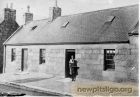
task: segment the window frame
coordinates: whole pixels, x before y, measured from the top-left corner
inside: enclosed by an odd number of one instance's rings
[[[107,18],[107,22],[113,22],[116,17],[114,16],[108,16]]]
[[[36,29],[38,26],[36,25],[31,28],[32,31]]]
[[[46,49],[40,49],[39,54],[39,64],[45,64],[46,62],[46,58],[45,60],[46,56]]]
[[[16,59],[16,48],[12,48],[11,51],[11,62],[15,61]]]
[[[61,28],[66,28],[68,26],[69,22],[69,21],[65,22],[61,25]]]
[[[109,71],[107,70],[114,71],[115,71],[115,64],[114,59],[115,53],[115,49],[104,49],[104,71]],[[110,67],[109,68],[109,66],[110,66]]]

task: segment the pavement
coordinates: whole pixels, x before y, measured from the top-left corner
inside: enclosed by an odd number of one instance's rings
[[[37,89],[44,92],[49,92],[57,94],[67,95],[71,95],[71,84],[73,83],[70,78],[65,78],[61,76],[54,76],[53,74],[39,73],[34,73],[24,72],[20,72],[22,73],[17,73],[13,74],[9,73],[1,74],[0,77],[0,83],[3,84],[10,85],[26,89],[35,89],[33,90]]]
[[[26,89],[31,89],[36,90],[36,89],[42,92],[48,92],[56,94],[69,95],[76,95],[76,92],[72,92],[77,90],[74,90],[74,87],[76,87],[76,85],[81,85],[79,86],[86,84],[87,86],[87,84],[91,85],[89,84],[94,84],[94,85],[96,84],[101,85],[101,83],[107,85],[114,84],[112,85],[116,84],[118,86],[122,86],[122,83],[108,82],[100,81],[100,82],[92,80],[77,78],[78,79],[74,82],[72,82],[70,78],[64,78],[63,76],[59,76],[51,74],[41,73],[34,73],[24,72],[20,72],[22,73],[8,74],[9,73],[1,74],[0,77],[0,83],[3,84],[11,85]],[[123,83],[123,85],[129,85],[135,89],[135,90],[134,94],[130,94],[133,95],[139,95],[137,94],[138,90],[136,87],[137,87],[137,84],[131,83],[127,84],[129,83]]]

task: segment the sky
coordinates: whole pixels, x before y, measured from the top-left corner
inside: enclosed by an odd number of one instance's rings
[[[62,8],[62,16],[64,15],[68,15],[87,12],[98,10],[112,8],[124,6],[138,4],[139,2],[139,0],[57,0],[58,4],[58,6]],[[27,13],[27,7],[29,4],[30,8],[30,13],[31,11],[34,15],[34,20],[44,19],[49,17],[49,7],[55,6],[54,5],[55,0],[0,0],[0,16],[1,18],[4,14],[4,10],[3,9],[8,5],[10,8],[10,4],[13,3],[13,9],[16,9],[17,12],[16,17],[17,17],[16,20],[20,26],[21,25],[25,22],[24,21],[23,15],[26,11]]]

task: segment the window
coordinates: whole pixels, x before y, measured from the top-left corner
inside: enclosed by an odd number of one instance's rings
[[[115,49],[105,49],[104,52],[104,70],[115,70],[114,55],[115,57]]]
[[[107,18],[107,22],[112,22],[115,18],[115,16],[108,16]]]
[[[66,22],[60,27],[65,28],[66,28],[69,23],[70,22]]]
[[[37,26],[34,26],[34,28],[33,26],[31,30],[35,30]]]
[[[40,61],[40,65],[41,64],[45,63],[45,56],[46,50],[44,49],[40,49],[40,59],[39,57]]]
[[[14,61],[16,58],[16,50],[17,49],[13,48],[11,50],[11,61]]]

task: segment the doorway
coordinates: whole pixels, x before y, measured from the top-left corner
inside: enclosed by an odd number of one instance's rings
[[[68,77],[70,77],[70,73],[69,62],[71,58],[72,55],[75,59],[75,49],[66,49],[66,53],[64,54],[66,54],[65,61],[65,75],[66,79]]]
[[[28,49],[22,49],[22,56],[21,60],[22,58],[21,65],[21,71],[26,71],[28,67],[27,60],[28,62]]]

